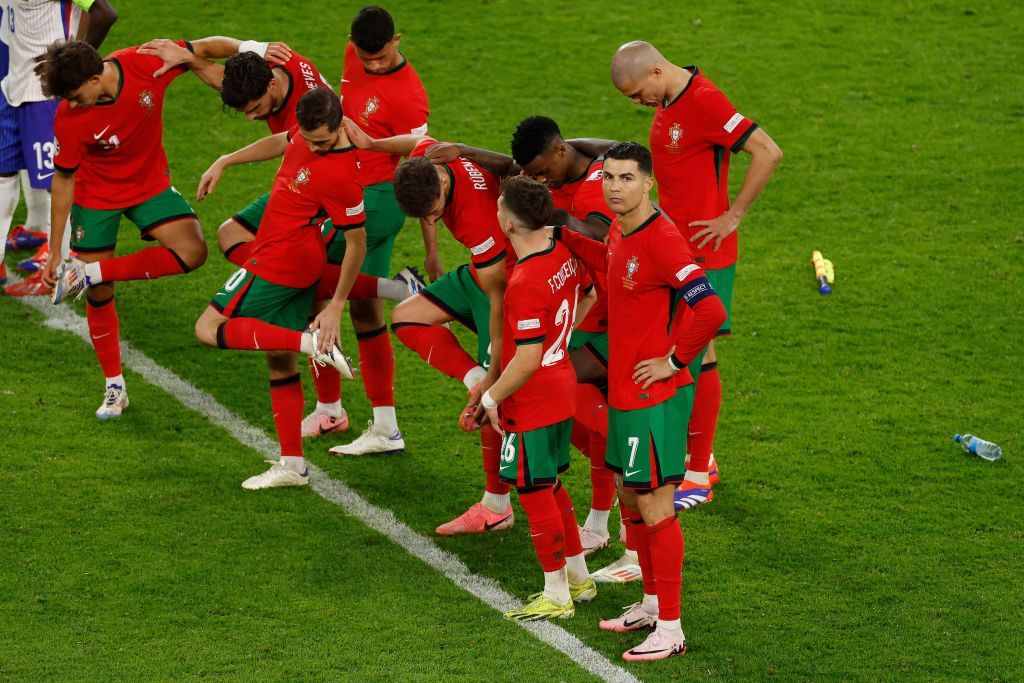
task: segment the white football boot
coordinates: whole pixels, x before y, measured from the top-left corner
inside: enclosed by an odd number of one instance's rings
[[[308,469],[301,474],[287,468],[279,460],[266,460],[272,466],[265,472],[246,479],[242,484],[242,489],[255,490],[278,487],[299,486],[309,485]]]
[[[401,432],[397,430],[391,435],[384,434],[375,430],[373,422],[370,421],[366,430],[356,439],[349,444],[334,446],[328,451],[336,455],[349,455],[390,454],[404,450],[405,446]]]
[[[125,388],[116,384],[110,384],[106,389],[103,401],[95,414],[98,419],[112,419],[120,417],[129,404],[128,396]]]

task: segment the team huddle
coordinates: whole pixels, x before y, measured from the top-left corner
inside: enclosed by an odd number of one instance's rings
[[[406,448],[395,410],[393,336],[432,367],[466,387],[467,402],[451,409],[462,430],[480,432],[483,494],[481,500],[435,529],[439,535],[488,534],[514,526],[511,489],[515,487],[543,573],[543,589],[505,617],[525,621],[571,617],[577,604],[595,598],[599,583],[642,580],[643,597],[618,616],[599,621],[605,631],[652,631],[622,656],[635,662],[665,659],[687,650],[680,620],[684,538],[677,512],[711,502],[718,473],[712,447],[722,395],[714,339],[729,334],[738,226],[782,158],[780,149],[756,123],[743,116],[696,67],[678,67],[642,40],[622,45],[611,58],[611,84],[636,104],[657,108],[647,145],[606,139],[564,137],[558,123],[544,115],[526,118],[513,130],[509,154],[428,136],[428,92],[401,50],[391,14],[375,5],[359,11],[351,23],[339,94],[311,61],[287,45],[216,37],[187,41],[156,40],[102,57],[91,43],[68,38],[51,44],[34,61],[43,94],[61,100],[53,120],[50,253],[40,273],[54,304],[84,295],[90,336],[106,382],[97,418],[118,418],[130,406],[121,364],[114,283],[189,274],[208,260],[206,241],[192,205],[172,184],[162,141],[164,99],[173,80],[190,72],[218,93],[225,108],[266,123],[270,134],[215,160],[198,182],[197,202],[215,191],[232,165],[279,160],[270,190],[223,222],[216,233],[219,250],[238,268],[197,315],[195,337],[212,348],[266,353],[280,459],[241,484],[247,490],[309,484],[303,438],[348,432],[351,420],[342,406],[342,380],[360,377],[374,414],[360,436],[329,451],[342,457],[394,453]],[[570,465],[570,443],[589,460],[591,508],[582,526],[560,476]],[[392,249],[407,217],[418,218],[424,238],[424,274],[407,265],[392,276]],[[618,502],[626,554],[595,573],[585,558],[609,546],[610,510]],[[439,222],[466,251],[465,264],[445,272],[437,254]],[[729,157],[743,150],[752,158],[741,189],[731,203],[728,191]],[[122,215],[152,247],[114,256]],[[358,365],[340,348],[342,317],[347,307],[357,341]],[[299,357],[309,367],[317,395],[316,408],[306,416]],[[462,346],[451,325],[462,324],[478,337],[472,352]],[[395,300],[389,330],[383,300]]]

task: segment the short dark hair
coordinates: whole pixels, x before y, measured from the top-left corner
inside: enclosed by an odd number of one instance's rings
[[[514,160],[520,167],[524,167],[546,151],[549,145],[557,138],[561,137],[560,129],[556,122],[550,118],[542,116],[532,116],[520,122],[513,134],[511,142],[511,151]]]
[[[420,218],[428,215],[441,193],[441,187],[435,164],[425,157],[417,157],[406,160],[397,168],[394,179],[394,191],[396,200],[401,210],[409,216]]]
[[[334,92],[323,88],[317,88],[303,94],[296,105],[296,117],[299,124],[304,130],[311,131],[326,125],[329,130],[334,131],[340,126],[342,114],[340,99]]]
[[[43,54],[35,58],[34,72],[39,77],[44,95],[51,97],[67,98],[71,93],[81,87],[92,77],[102,74],[104,67],[102,59],[94,47],[83,41],[74,40],[70,41],[57,41],[48,46]]]
[[[636,161],[640,171],[644,174],[649,176],[653,175],[653,166],[652,157],[650,151],[644,146],[634,142],[619,142],[612,146],[605,154],[605,159],[626,160],[631,160]]]
[[[353,43],[362,50],[371,54],[379,52],[395,36],[395,26],[392,16],[384,9],[378,6],[367,6],[360,10],[355,16],[351,24],[350,33]]]
[[[244,51],[232,56],[225,61],[222,83],[220,94],[223,105],[241,111],[248,103],[263,97],[273,77],[272,70],[263,58],[253,52]]]
[[[507,178],[502,182],[501,189],[505,209],[513,214],[523,226],[531,230],[537,230],[547,225],[550,221],[554,207],[549,191],[544,185],[524,175],[515,175]]]

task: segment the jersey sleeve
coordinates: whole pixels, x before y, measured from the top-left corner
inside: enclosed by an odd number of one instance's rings
[[[456,222],[459,227],[459,233],[465,236],[464,244],[470,251],[472,264],[477,268],[485,268],[500,262],[506,257],[505,240],[497,223],[496,208],[488,202],[480,201],[466,201],[459,212]]]
[[[409,158],[421,157],[425,155],[427,149],[438,141],[430,137],[426,137],[418,143],[409,154]]]
[[[392,135],[414,134],[421,135],[427,134],[428,128],[428,112],[427,97],[421,86],[417,91],[400,101],[394,108],[390,122],[391,131]]]
[[[74,173],[80,164],[82,148],[82,140],[78,136],[73,125],[69,120],[66,111],[67,103],[61,103],[54,120],[54,145],[53,162],[56,169],[66,173]]]
[[[333,224],[338,230],[344,231],[362,227],[365,223],[365,211],[363,199],[363,188],[356,182],[349,180],[341,180],[330,184],[331,191],[322,198],[322,205],[330,217]]]
[[[545,325],[549,312],[550,298],[541,287],[528,281],[517,281],[510,284],[506,291],[505,302],[505,314],[509,320],[513,339],[517,346],[540,343],[545,340]]]
[[[700,122],[701,133],[706,139],[735,153],[740,151],[748,138],[757,129],[758,124],[739,113],[725,95],[714,86],[709,85],[695,91],[695,101],[701,111]]]
[[[610,226],[613,219],[612,213],[605,200],[601,180],[588,180],[580,186],[573,201],[573,216],[582,221],[595,218]]]
[[[149,82],[162,89],[166,89],[174,79],[188,72],[189,68],[185,65],[179,65],[170,69],[159,77],[154,78],[153,74],[163,66],[164,62],[158,57],[154,55],[146,55],[138,53],[138,48],[128,48],[111,55],[127,68],[131,68],[137,78]],[[179,47],[184,47],[191,52],[195,51],[187,40],[175,41]]]

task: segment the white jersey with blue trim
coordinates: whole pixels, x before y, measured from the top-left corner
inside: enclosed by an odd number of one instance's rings
[[[73,39],[77,36],[82,9],[70,0],[0,0],[4,3],[3,18],[4,24],[4,40],[9,48],[9,69],[0,86],[9,104],[19,106],[25,103],[48,100],[43,94],[40,82],[34,71],[36,57],[44,53],[47,47],[55,41]]]

